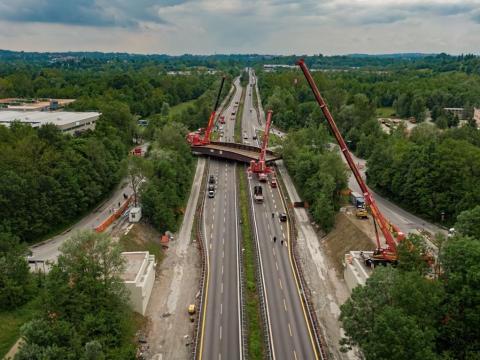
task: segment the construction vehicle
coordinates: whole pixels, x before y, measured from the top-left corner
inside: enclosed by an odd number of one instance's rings
[[[263,137],[262,146],[260,152],[258,161],[251,160],[248,170],[249,173],[254,173],[258,174],[259,180],[266,182],[268,178],[268,174],[272,173],[273,171],[271,167],[267,166],[265,160],[268,143],[272,116],[272,112],[270,109],[267,114],[265,129]]]
[[[358,218],[368,218],[368,213],[365,205],[365,201],[363,195],[357,193],[352,191],[350,194],[350,201],[354,207],[355,209],[355,216]]]
[[[254,198],[255,202],[260,203],[262,203],[264,200],[263,191],[262,187],[263,186],[258,185],[254,186]]]
[[[214,125],[216,115],[216,111],[218,107],[221,94],[225,80],[225,75],[221,81],[219,92],[218,92],[214,108],[209,118],[208,124],[206,129],[200,129],[194,132],[192,132],[187,135],[187,139],[188,143],[192,146],[202,146],[210,144],[210,138],[212,129]]]
[[[404,239],[405,235],[394,225],[389,222],[383,215],[378,208],[374,199],[370,191],[363,180],[359,171],[334,120],[311,75],[303,59],[300,59],[297,63],[301,69],[328,123],[329,127],[335,138],[364,196],[366,206],[371,212],[374,223],[377,247],[371,256],[365,255],[364,259],[366,266],[373,266],[391,264],[397,263],[398,258],[397,247],[397,243]],[[381,246],[377,223],[380,228],[387,246]]]

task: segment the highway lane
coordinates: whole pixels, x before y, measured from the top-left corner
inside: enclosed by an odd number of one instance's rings
[[[249,180],[249,187],[252,195],[254,185],[262,185],[265,201],[261,204],[254,203],[251,197],[254,222],[253,226],[259,246],[265,285],[265,294],[267,306],[272,351],[274,359],[316,359],[317,355],[313,343],[312,337],[301,300],[292,266],[290,255],[287,223],[280,222],[278,214],[282,212],[286,212],[278,189],[272,189],[269,184],[258,182],[256,176],[252,176]],[[252,107],[251,96],[247,93],[242,122],[243,130],[250,140],[259,124],[255,111],[248,111]],[[250,84],[255,81],[251,73]],[[248,86],[247,92],[253,92],[252,88]],[[276,242],[272,239],[276,236]]]
[[[215,193],[214,198],[209,198],[207,190],[204,208],[204,221],[205,239],[210,271],[206,299],[206,309],[201,354],[200,359],[243,359],[242,343],[241,300],[241,292],[239,266],[239,256],[240,246],[238,222],[236,167],[235,163],[219,160],[211,159],[208,177],[213,174],[215,181]],[[235,117],[232,113],[238,111],[235,103],[239,104],[241,93],[239,79],[235,79],[236,90],[230,104],[225,108],[221,115],[225,117],[225,123],[222,127],[223,131],[222,141],[234,141],[234,135]],[[216,123],[219,128],[221,123]]]

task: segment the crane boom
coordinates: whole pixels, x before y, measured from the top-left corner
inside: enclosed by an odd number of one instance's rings
[[[267,177],[267,174],[272,172],[272,169],[266,165],[265,159],[269,138],[270,127],[272,119],[272,110],[267,111],[267,116],[266,123],[262,143],[262,147],[261,147],[258,161],[252,160],[251,159],[250,166],[248,169],[249,172],[257,173],[261,181],[266,181]]]
[[[380,256],[385,260],[390,261],[396,261],[397,255],[396,243],[390,230],[391,226],[390,225],[378,208],[374,199],[370,191],[363,180],[359,171],[334,120],[311,75],[303,59],[300,59],[297,63],[300,67],[317,101],[340,148],[349,166],[353,173],[355,178],[363,193],[366,205],[370,208],[373,218],[378,224],[387,244],[387,248],[383,248],[377,235],[377,250],[375,255]],[[400,236],[396,235],[398,239]]]
[[[268,143],[269,139],[270,126],[271,124],[272,110],[269,110],[267,114],[266,124],[265,126],[264,133],[261,150],[259,160],[259,162],[264,164],[265,162],[265,157]]]
[[[210,142],[210,136],[212,128],[213,128],[216,111],[217,110],[221,94],[225,80],[225,76],[222,77],[222,78],[220,87],[217,95],[215,104],[212,112],[210,116],[208,124],[205,132],[204,141]]]
[[[216,113],[218,106],[221,94],[225,80],[226,76],[223,76],[221,82],[219,90],[217,95],[215,104],[213,110],[210,115],[206,129],[199,129],[198,131],[192,132],[187,135],[187,141],[193,146],[199,146],[206,145],[210,144],[210,137],[212,129],[214,124]],[[203,131],[203,136],[201,135]]]

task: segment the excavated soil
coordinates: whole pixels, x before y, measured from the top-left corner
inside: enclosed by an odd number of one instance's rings
[[[327,254],[329,259],[334,266],[338,277],[343,278],[343,263],[345,253],[354,250],[361,250],[366,251],[375,249],[374,236],[374,229],[371,219],[357,219],[349,210],[344,213],[339,213],[336,217],[335,228],[327,235],[321,239],[321,243]]]

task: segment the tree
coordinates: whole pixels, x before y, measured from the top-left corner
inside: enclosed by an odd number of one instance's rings
[[[23,304],[30,299],[33,293],[33,285],[29,267],[26,258],[27,250],[26,246],[19,243],[18,237],[12,235],[4,232],[0,232],[0,310],[13,309]]]
[[[53,265],[45,281],[45,288],[41,295],[42,307],[36,317],[22,327],[22,335],[25,341],[15,359],[77,359],[102,358],[104,353],[106,359],[127,358],[134,358],[134,347],[130,341],[132,335],[128,324],[127,301],[127,293],[120,276],[124,268],[124,261],[118,244],[113,242],[107,235],[87,231],[77,233],[64,243],[60,249],[61,253],[58,259],[58,263]],[[125,357],[115,356],[120,350]]]
[[[456,232],[464,236],[470,236],[480,241],[480,205],[477,206],[470,210],[466,210],[462,212],[458,215],[457,220],[455,227]]]
[[[468,237],[457,236],[448,240],[442,250],[441,261],[443,272],[442,279],[445,289],[446,296],[442,306],[444,315],[438,341],[439,346],[444,352],[457,359],[478,359],[480,347],[480,329],[478,325],[480,321],[480,298],[479,294],[480,284],[480,240]]]
[[[341,320],[347,336],[341,341],[345,349],[359,344],[367,360],[399,359],[436,359],[435,350],[436,328],[440,315],[439,309],[443,296],[442,288],[438,284],[425,279],[422,275],[416,272],[402,272],[391,267],[375,269],[365,286],[359,286],[354,289],[349,300],[341,306]]]
[[[127,176],[134,195],[134,206],[137,207],[138,205],[138,193],[140,185],[150,176],[152,172],[151,163],[143,157],[133,156],[129,156],[126,161],[126,166]]]

